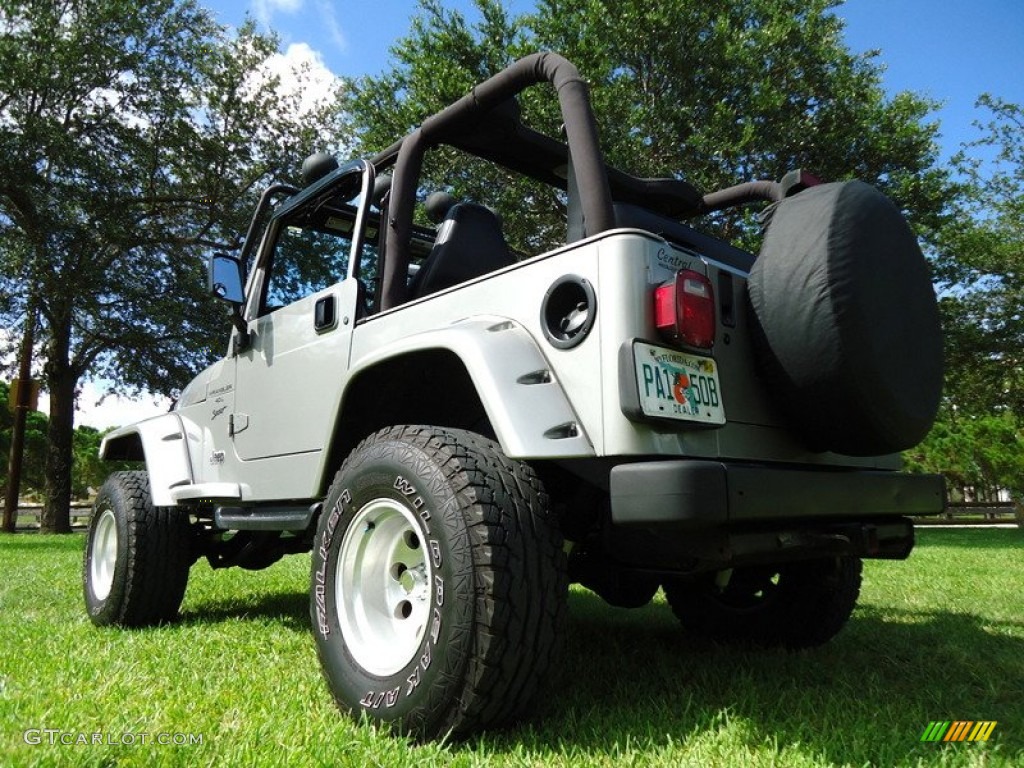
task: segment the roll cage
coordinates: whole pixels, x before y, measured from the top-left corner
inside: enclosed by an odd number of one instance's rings
[[[358,240],[377,235],[378,257],[374,311],[389,310],[409,300],[408,278],[414,239],[422,243],[426,231],[412,222],[424,155],[430,148],[445,144],[567,192],[567,243],[620,226],[638,227],[692,243],[706,238],[679,221],[750,201],[776,201],[804,187],[805,174],[796,171],[781,182],[753,181],[704,196],[687,181],[676,178],[639,178],[604,164],[587,85],[572,62],[550,51],[529,55],[474,88],[460,100],[426,119],[420,126],[367,161],[346,164],[301,190],[278,184],[265,192],[247,235],[241,258],[243,265],[255,246],[257,223],[275,197],[289,195],[274,214],[276,218],[330,192],[338,179],[363,162],[364,201],[370,199],[364,188],[390,168],[392,172],[391,188],[375,202],[380,211],[372,213],[364,202],[355,213]],[[565,143],[535,130],[522,123],[516,96],[527,88],[548,81],[556,90],[564,123]],[[679,239],[671,236],[672,229],[686,231]],[[379,232],[380,220],[388,225]],[[352,259],[356,271],[360,260]]]

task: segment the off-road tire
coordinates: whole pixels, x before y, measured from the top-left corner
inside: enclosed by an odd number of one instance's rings
[[[496,443],[469,432],[425,426],[395,426],[376,433],[359,444],[339,470],[325,501],[313,547],[311,615],[319,655],[331,692],[342,710],[386,723],[396,731],[423,739],[465,736],[480,729],[503,725],[524,716],[553,672],[562,645],[567,601],[567,576],[561,536],[549,512],[547,495],[529,466],[506,458]]]
[[[111,473],[97,496],[88,534],[83,565],[83,591],[88,614],[93,624],[140,627],[175,621],[183,598],[191,565],[194,560],[188,516],[181,509],[154,507],[151,501],[148,473],[141,471]]]
[[[662,585],[674,613],[686,629],[700,636],[724,643],[746,643],[768,647],[779,646],[795,650],[821,645],[836,635],[849,619],[858,598],[861,581],[861,559],[854,557],[837,557],[774,565],[735,569],[725,589],[718,587],[716,573],[703,574],[697,580],[671,580]]]

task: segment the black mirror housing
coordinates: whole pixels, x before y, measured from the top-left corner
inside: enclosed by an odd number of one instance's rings
[[[244,302],[244,284],[241,264],[237,258],[229,254],[221,253],[214,253],[209,263],[208,278],[208,285],[210,293],[217,299],[239,306]]]

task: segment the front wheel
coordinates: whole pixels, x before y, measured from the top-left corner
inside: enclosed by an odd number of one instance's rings
[[[154,507],[151,502],[148,473],[141,471],[111,473],[98,494],[88,534],[83,566],[83,591],[88,614],[93,624],[138,627],[174,621],[182,601],[193,557],[188,516],[179,509]]]
[[[765,646],[780,646],[792,649],[808,648],[826,643],[845,625],[855,606],[861,583],[861,560],[855,557],[835,557],[775,565],[751,566],[723,572],[703,574],[695,579],[665,581],[663,588],[674,613],[686,630],[719,642],[742,642]]]
[[[548,512],[547,497],[529,466],[506,458],[495,443],[470,433],[430,427],[407,426],[384,429],[358,445],[339,471],[325,501],[313,549],[311,615],[321,663],[334,698],[342,709],[388,723],[396,730],[423,738],[464,735],[523,716],[554,666],[566,613],[567,579],[561,537]]]

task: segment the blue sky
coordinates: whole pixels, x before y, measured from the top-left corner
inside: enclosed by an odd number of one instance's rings
[[[1016,0],[849,0],[836,11],[847,23],[846,36],[848,46],[855,52],[879,49],[886,68],[884,83],[889,91],[911,90],[945,102],[936,115],[942,126],[942,155],[949,156],[961,142],[978,138],[971,121],[986,116],[973,108],[978,95],[986,91],[1012,102],[1024,102],[1024,2]],[[281,35],[283,46],[304,43],[321,55],[324,65],[336,74],[350,76],[380,72],[387,67],[388,47],[409,30],[409,17],[417,5],[411,0],[338,1],[324,0],[204,0],[223,24],[238,25],[247,12]],[[534,0],[506,0],[510,12],[528,12],[534,8]],[[474,16],[470,0],[449,0],[447,4]]]

